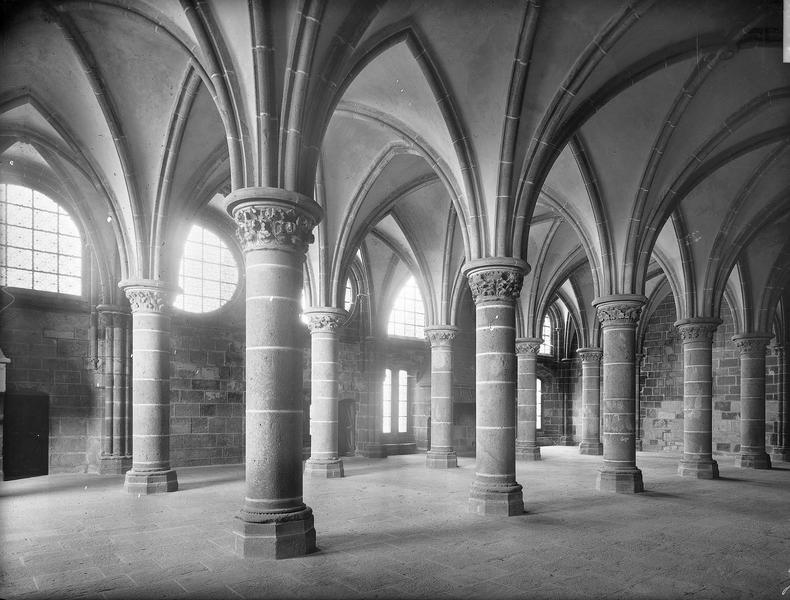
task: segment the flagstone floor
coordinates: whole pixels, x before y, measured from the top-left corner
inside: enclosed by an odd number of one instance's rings
[[[721,479],[714,481],[687,480],[676,475],[678,455],[638,453],[647,491],[634,496],[595,492],[594,485],[599,457],[580,456],[574,447],[543,447],[543,461],[517,463],[517,479],[524,487],[526,514],[508,518],[478,516],[466,512],[466,495],[474,474],[474,458],[459,458],[459,468],[449,471],[426,470],[424,455],[397,456],[381,459],[345,458],[345,479],[305,480],[305,500],[314,510],[319,552],[302,558],[274,561],[243,559],[233,555],[232,521],[243,496],[243,466],[179,468],[180,492],[140,497],[122,491],[122,477],[85,474],[56,475],[0,483],[0,598],[537,598],[717,598],[782,598],[782,590],[790,585],[790,465],[782,463],[769,472],[734,468],[731,457],[719,459]]]

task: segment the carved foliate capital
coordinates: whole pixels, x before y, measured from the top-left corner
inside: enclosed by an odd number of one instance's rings
[[[346,311],[342,309],[313,309],[303,312],[308,321],[307,325],[311,333],[322,332],[334,333],[346,322],[348,315]]]
[[[237,235],[245,251],[269,248],[290,249],[306,252],[307,248],[314,240],[312,232],[316,222],[308,216],[296,210],[279,207],[265,206],[248,206],[235,211],[234,216],[238,228]]]
[[[587,362],[592,363],[600,363],[602,356],[602,350],[598,348],[579,348],[577,351],[578,356],[580,357],[583,363]]]
[[[721,320],[717,319],[686,319],[674,323],[677,329],[683,342],[703,342],[712,343],[717,327],[721,324]]]
[[[519,298],[525,274],[529,273],[529,265],[524,261],[514,258],[506,259],[480,259],[469,262],[464,268],[475,304],[493,301],[514,301]]]
[[[458,331],[458,328],[453,326],[434,326],[432,327],[425,327],[425,333],[426,339],[430,344],[432,346],[450,345],[457,335]]]
[[[742,334],[736,335],[731,338],[742,355],[764,356],[769,342],[772,337],[770,334]]]
[[[129,301],[132,313],[166,313],[169,309],[169,303],[173,291],[168,285],[161,281],[157,280],[141,280],[137,281],[123,281],[119,283]]]
[[[320,206],[305,196],[291,191],[274,188],[242,188],[232,192],[226,199],[228,211],[237,223],[237,235],[245,252],[253,250],[268,249],[289,250],[304,253],[314,240],[312,230],[320,220],[322,212]]]
[[[615,321],[636,324],[639,320],[646,298],[643,296],[622,294],[622,295],[609,296],[596,299],[593,303],[597,310],[597,317],[603,326]]]
[[[516,354],[520,355],[525,354],[537,355],[538,351],[544,341],[540,338],[519,338],[515,340],[515,346]]]

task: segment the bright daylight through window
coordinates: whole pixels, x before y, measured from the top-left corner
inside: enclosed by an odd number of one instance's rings
[[[74,295],[82,295],[82,242],[78,228],[68,212],[47,196],[31,189],[16,185],[0,184],[0,285]]]
[[[185,244],[179,272],[179,285],[182,291],[175,299],[174,306],[185,311],[199,313],[217,310],[231,299],[238,285],[239,271],[237,263],[230,249],[216,234],[195,224],[190,231]]]
[[[425,311],[422,298],[414,277],[412,276],[406,282],[395,300],[388,324],[387,331],[388,335],[407,337],[424,338]]]

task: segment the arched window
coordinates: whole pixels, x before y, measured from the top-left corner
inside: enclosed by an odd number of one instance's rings
[[[544,318],[542,325],[541,336],[543,341],[539,349],[539,353],[549,355],[553,354],[552,335],[552,322],[551,317],[547,314]]]
[[[354,302],[354,293],[352,283],[349,277],[346,282],[344,301],[344,306],[345,310],[350,312],[353,306]]]
[[[542,381],[538,378],[536,381],[536,429],[542,429]]]
[[[179,285],[183,291],[174,299],[174,306],[185,311],[199,313],[217,310],[232,298],[238,286],[239,270],[236,260],[228,246],[214,233],[197,225],[193,225],[186,240],[179,270]]]
[[[393,373],[391,369],[386,369],[383,385],[382,428],[382,433],[391,433],[397,426],[397,432],[402,433],[408,431],[408,376],[405,370],[397,370],[397,379],[393,379]]]
[[[407,281],[396,298],[389,318],[387,330],[388,335],[419,338],[424,338],[425,311],[422,298],[414,277],[412,276]]]
[[[82,295],[82,242],[79,230],[69,213],[46,195],[26,187],[0,183],[0,285],[75,295]]]

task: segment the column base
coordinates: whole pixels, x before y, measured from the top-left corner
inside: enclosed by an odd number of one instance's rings
[[[536,443],[532,442],[523,443],[525,442],[516,442],[516,458],[518,459],[530,461],[537,461],[541,460],[540,446]]]
[[[123,474],[130,470],[132,466],[132,456],[101,455],[100,459],[99,468],[99,474]]]
[[[778,446],[773,448],[770,457],[773,462],[790,462],[790,447],[784,447]]]
[[[324,478],[339,478],[344,477],[343,461],[339,459],[316,459],[310,458],[302,464],[304,464],[304,474],[309,477]]]
[[[686,460],[682,459],[679,464],[678,469],[678,475],[685,477],[700,479],[717,479],[719,475],[718,465],[716,461],[712,460],[708,461],[700,461]]]
[[[620,493],[639,493],[644,491],[642,473],[640,469],[635,467],[626,469],[601,469],[598,474],[596,484],[596,489],[600,491]]]
[[[125,492],[147,495],[178,491],[178,484],[176,471],[171,469],[165,471],[143,472],[136,472],[133,468],[126,473],[124,485]]]
[[[386,449],[383,444],[369,444],[362,448],[359,455],[369,458],[384,458],[388,457]]]
[[[763,469],[771,469],[771,457],[766,453],[764,452],[759,454],[741,454],[736,458],[735,465],[740,468]]]
[[[445,451],[447,452],[429,450],[426,455],[426,467],[430,469],[451,469],[457,467],[457,455],[455,451]]]
[[[469,512],[483,515],[512,516],[524,514],[522,486],[514,482],[512,485],[492,487],[487,487],[474,481],[470,489],[468,504]]]
[[[593,442],[583,441],[579,446],[579,453],[582,455],[593,455],[598,456],[603,454],[603,444],[600,442]]]
[[[279,516],[279,520],[263,523],[245,521],[240,517],[236,517],[233,527],[233,531],[235,538],[235,553],[243,558],[256,557],[271,559],[285,559],[303,556],[315,552],[317,548],[313,514],[310,508],[297,512]]]

